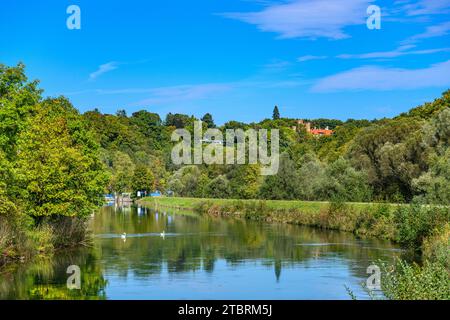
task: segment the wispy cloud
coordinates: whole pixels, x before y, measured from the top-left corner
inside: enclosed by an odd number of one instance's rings
[[[118,68],[118,63],[116,62],[108,62],[108,63],[100,65],[96,71],[91,73],[89,76],[90,81],[91,80],[94,80],[98,78],[100,76],[106,73],[114,70]]]
[[[425,88],[430,87],[446,87],[450,86],[450,60],[433,65],[427,68],[419,69],[410,69],[388,68],[373,66],[366,66],[357,68],[320,79],[311,89],[315,92],[327,92],[357,90],[392,90],[397,89],[401,90]]]
[[[141,90],[140,93],[149,93],[150,97],[133,104],[135,105],[154,104],[162,104],[202,99],[208,98],[216,94],[225,92],[232,89],[232,86],[228,84],[212,83],[207,84],[183,85],[163,87]],[[133,89],[134,93],[138,93],[139,89]],[[124,93],[123,89],[120,93]],[[129,88],[128,91],[132,91]]]
[[[264,65],[262,71],[265,72],[278,72],[286,70],[291,64],[290,62],[281,60],[275,60],[270,63]]]
[[[415,35],[411,37],[404,41],[403,40],[403,44],[414,43],[420,40],[430,38],[444,36],[449,34],[450,32],[450,21],[436,25],[430,26],[426,28],[425,32]]]
[[[102,90],[98,90],[97,93],[108,94],[120,94],[143,93],[149,94],[148,98],[132,104],[133,106],[151,104],[158,105],[214,98],[224,93],[238,89],[271,89],[275,88],[279,89],[284,88],[292,88],[305,85],[307,82],[300,80],[284,80],[280,81],[276,80],[265,80],[247,79],[238,81],[226,83],[210,83],[191,85],[182,85],[145,89]]]
[[[263,79],[257,77],[224,83],[215,83],[187,84],[159,87],[141,88],[91,89],[62,93],[65,95],[70,96],[95,94],[100,95],[125,95],[131,97],[137,95],[147,97],[136,102],[131,102],[128,106],[157,105],[161,106],[164,105],[190,101],[198,101],[206,99],[213,99],[219,97],[223,94],[233,90],[243,89],[241,90],[257,89],[261,90],[268,89],[276,89],[293,88],[301,86],[310,85],[310,82],[296,78],[291,80]]]
[[[318,60],[325,59],[328,57],[326,56],[322,56],[308,55],[304,55],[306,56],[302,56],[298,58],[297,57],[297,61],[302,62],[304,62],[312,60]]]
[[[393,58],[408,55],[423,55],[436,53],[441,52],[449,52],[450,48],[441,48],[422,50],[408,50],[415,47],[414,45],[403,45],[394,50],[390,51],[382,51],[374,52],[359,54],[342,54],[337,56],[337,58],[344,59],[382,59]]]
[[[416,2],[406,1],[403,7],[404,11],[410,16],[425,15],[441,14],[445,14],[450,12],[450,0],[421,0]]]
[[[222,13],[223,16],[255,25],[262,31],[278,33],[280,38],[321,38],[342,39],[350,36],[344,32],[344,27],[366,23],[365,22],[367,6],[374,0],[294,0],[287,3],[266,5],[263,10],[255,12],[242,12]]]

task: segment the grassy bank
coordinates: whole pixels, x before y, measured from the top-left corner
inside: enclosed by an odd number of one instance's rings
[[[352,232],[359,235],[374,236],[395,241],[396,235],[391,223],[394,213],[399,205],[391,204],[365,203],[337,203],[309,201],[263,200],[208,199],[200,198],[159,197],[161,198],[146,198],[139,201],[143,204],[190,210],[202,214],[207,214],[213,216],[236,217],[260,221],[296,224],[322,228]]]
[[[387,239],[401,244],[403,247],[422,255],[422,264],[400,261],[394,266],[384,266],[382,284],[383,290],[389,299],[450,299],[450,284],[449,280],[450,268],[450,208],[443,206],[434,206],[418,204],[403,205],[393,204],[371,203],[316,202],[264,200],[203,199],[199,198],[162,198],[148,198],[140,200],[140,204],[159,207],[166,207],[187,210],[192,210],[200,214],[221,217],[235,217],[260,221],[286,223],[351,232],[359,236],[367,236]]]

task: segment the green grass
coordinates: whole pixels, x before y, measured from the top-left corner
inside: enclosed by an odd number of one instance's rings
[[[224,199],[200,198],[165,197],[159,197],[155,198],[148,197],[139,201],[143,204],[156,204],[167,207],[195,210],[200,204],[206,202],[212,204],[222,206],[227,205],[232,205],[241,202],[251,205],[263,201],[267,207],[267,208],[277,210],[289,210],[294,209],[306,213],[316,213],[329,207],[330,202],[316,201],[284,200],[252,200]],[[376,204],[374,203],[350,203],[348,204],[356,209],[362,209]],[[395,204],[391,204],[389,205],[396,206]]]

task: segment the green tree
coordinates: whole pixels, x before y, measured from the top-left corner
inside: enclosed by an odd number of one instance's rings
[[[207,177],[204,176],[198,166],[192,165],[189,166],[185,166],[176,171],[169,180],[168,187],[170,190],[174,191],[176,195],[190,197],[198,197],[202,196],[205,187],[207,183]]]
[[[450,130],[449,126],[450,122],[450,109],[445,109],[435,116],[432,121],[424,126],[423,143],[425,147],[425,153],[428,154],[428,161],[429,169],[416,179],[413,180],[413,185],[418,193],[417,197],[426,199],[427,203],[446,204],[450,203]]]
[[[215,198],[229,198],[231,194],[231,190],[228,179],[223,175],[219,175],[208,183],[205,189],[205,195],[206,197]]]
[[[166,117],[165,124],[167,126],[173,126],[177,128],[184,128],[188,126],[188,125],[192,123],[192,119],[188,115],[180,114],[176,114],[168,113]]]
[[[14,160],[16,153],[16,143],[20,132],[26,127],[28,118],[34,114],[37,108],[37,104],[41,99],[42,90],[38,90],[38,81],[29,82],[25,74],[25,68],[24,64],[20,63],[15,67],[10,67],[0,64],[0,150],[3,150],[7,159]]]
[[[426,164],[424,160],[425,156],[423,145],[420,143],[422,139],[421,132],[423,121],[417,120],[413,118],[401,118],[394,120],[387,120],[364,129],[360,131],[352,143],[348,156],[351,161],[353,166],[357,169],[367,171],[369,182],[372,186],[377,197],[393,201],[408,201],[412,199],[413,195],[413,191],[412,180],[418,177]]]
[[[133,124],[135,124],[141,130],[147,131],[149,129],[158,126],[160,126],[162,123],[160,116],[156,113],[152,113],[144,110],[142,110],[132,114],[131,120]]]
[[[127,117],[127,114],[125,110],[123,109],[119,109],[118,111],[117,109],[116,115],[119,117]]]
[[[298,190],[299,178],[297,170],[294,163],[286,152],[280,155],[279,171],[274,175],[266,176],[260,188],[259,193],[260,197],[264,199],[283,199],[290,200],[298,198]]]
[[[273,114],[272,118],[273,120],[277,120],[280,119],[280,113],[278,107],[279,106],[275,106],[273,110]]]
[[[135,169],[134,171],[134,175],[132,180],[133,188],[134,191],[145,191],[150,192],[154,191],[155,184],[155,180],[154,176],[152,172],[147,166],[140,164],[138,164]]]
[[[340,158],[325,168],[325,178],[322,182],[320,192],[321,198],[326,199],[338,199],[343,201],[362,202],[366,202],[371,200],[372,191],[368,183],[367,175],[362,171],[358,171],[352,167],[348,161],[342,158]]]
[[[110,191],[120,193],[133,191],[133,179],[135,168],[135,166],[132,160],[128,154],[118,151],[116,151],[113,156],[112,165],[112,177],[110,183]]]
[[[230,182],[231,193],[231,197],[236,198],[249,199],[253,199],[257,198],[258,192],[261,182],[260,169],[258,165],[251,164],[247,165],[234,165],[231,170],[227,174],[227,178]]]
[[[65,98],[47,100],[40,104],[37,114],[28,120],[27,127],[19,136],[17,144],[17,161],[15,165],[15,171],[20,191],[20,197],[28,214],[35,217],[60,215],[67,216],[85,216],[91,213],[91,210],[102,203],[102,196],[107,181],[107,177],[98,156],[98,147],[82,121],[78,113]]]
[[[320,195],[325,178],[325,170],[324,166],[317,158],[313,153],[307,153],[300,159],[301,165],[299,171],[299,178],[298,191],[300,199],[305,200],[321,200]]]
[[[214,128],[215,126],[212,115],[210,113],[206,113],[201,119],[202,122],[206,123],[207,128]]]

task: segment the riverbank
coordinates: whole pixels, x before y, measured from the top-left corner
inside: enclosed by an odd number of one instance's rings
[[[397,237],[396,231],[392,224],[395,211],[403,205],[380,203],[335,203],[314,201],[258,200],[216,199],[194,198],[164,197],[146,198],[139,200],[140,204],[187,210],[191,210],[198,213],[215,216],[245,218],[260,221],[294,224],[343,231],[351,232],[361,236],[369,236],[396,241]]]

